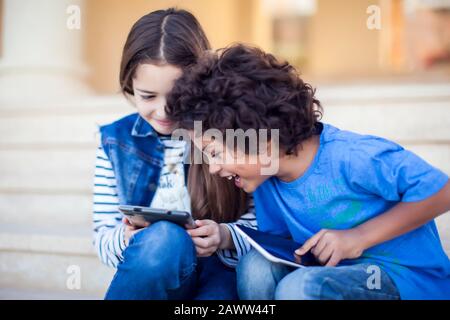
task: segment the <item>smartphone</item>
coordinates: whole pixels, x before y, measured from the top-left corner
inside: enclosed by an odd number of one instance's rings
[[[172,222],[177,224],[187,229],[192,229],[197,227],[190,213],[185,211],[169,210],[138,206],[128,205],[120,205],[119,209],[128,219],[132,224],[136,226],[141,227],[148,225],[148,223],[152,223],[163,220]]]

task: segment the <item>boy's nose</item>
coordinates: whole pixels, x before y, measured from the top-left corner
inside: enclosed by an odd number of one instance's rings
[[[217,174],[220,170],[221,169],[219,165],[210,163],[209,166],[209,170],[210,174]]]

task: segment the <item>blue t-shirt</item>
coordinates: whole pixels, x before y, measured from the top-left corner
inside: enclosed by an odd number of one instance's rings
[[[423,160],[413,153],[390,141],[378,137],[358,134],[338,129],[328,124],[322,126],[319,149],[307,171],[299,178],[291,182],[284,182],[275,177],[268,178],[254,193],[256,212],[259,230],[290,237],[302,244],[321,229],[349,229],[383,213],[400,202],[411,202],[423,200],[438,192],[448,182],[448,176]],[[363,263],[369,262],[377,265],[387,272],[396,285],[402,299],[450,299],[450,261],[442,247],[435,222],[432,221],[412,231],[368,249],[357,259],[341,261],[340,265]]]

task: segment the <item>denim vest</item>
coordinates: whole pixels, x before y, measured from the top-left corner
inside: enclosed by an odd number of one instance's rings
[[[136,205],[149,207],[157,189],[161,170],[164,164],[164,146],[160,140],[157,133],[150,124],[136,113],[134,113],[105,126],[100,126],[101,138],[101,144],[112,165],[117,183],[118,196],[120,204]],[[185,164],[185,177],[187,177],[187,167]]]

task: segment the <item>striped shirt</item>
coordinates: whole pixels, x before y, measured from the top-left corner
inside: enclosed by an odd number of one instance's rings
[[[124,233],[125,226],[122,222],[123,214],[118,210],[119,202],[115,175],[110,161],[101,146],[97,149],[96,156],[93,195],[93,232],[94,244],[97,254],[102,262],[108,266],[116,268],[119,262],[123,261],[123,252],[126,248]],[[174,141],[160,137],[165,147],[165,161],[158,187],[151,205],[162,209],[163,203],[171,203],[171,209],[190,210],[187,206],[189,199],[184,196],[173,198],[175,190],[185,190],[184,181],[184,170],[182,165],[178,165],[182,155],[176,155],[178,146],[174,147]],[[240,258],[250,250],[251,246],[235,229],[235,224],[257,228],[253,199],[250,197],[248,212],[241,216],[238,221],[226,224],[231,234],[235,249],[231,250],[217,250],[218,257],[226,266],[235,267]],[[178,174],[178,176],[167,177],[171,173]],[[178,177],[183,169],[181,181]],[[166,187],[175,185],[175,189]],[[175,191],[175,195],[182,194]],[[168,202],[167,198],[174,201]],[[177,183],[169,183],[173,180]],[[176,160],[175,162],[168,159]]]

